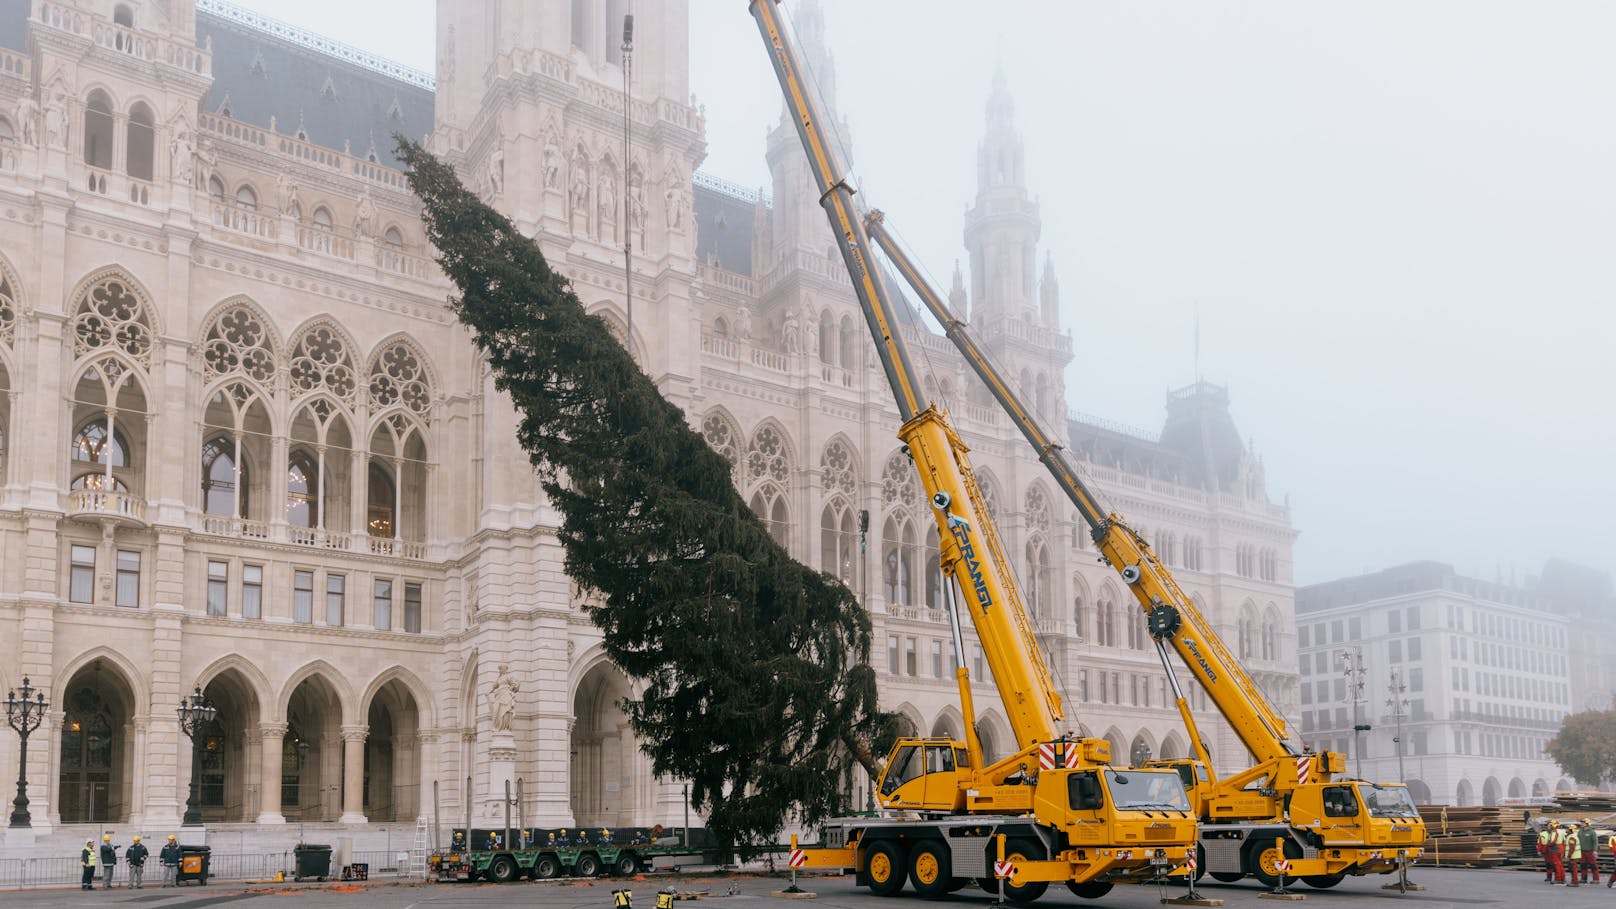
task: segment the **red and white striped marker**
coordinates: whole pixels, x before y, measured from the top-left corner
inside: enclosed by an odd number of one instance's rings
[[[1312,761],[1311,756],[1302,756],[1295,759],[1296,777],[1298,783],[1306,783],[1308,779]]]
[[[1006,860],[1004,861],[995,861],[994,866],[994,873],[997,878],[1004,879],[1008,879],[1013,876],[1015,869],[1015,862]]]
[[[1189,873],[1193,875],[1197,867],[1197,859],[1195,851],[1191,851],[1186,856],[1186,867]]]
[[[801,849],[792,849],[789,854],[788,863],[790,868],[799,868],[805,866],[807,857],[805,851]]]
[[[1080,761],[1080,750],[1076,743],[1069,742],[1066,746],[1064,765],[1066,769],[1077,769]]]
[[[1040,743],[1039,750],[1040,769],[1045,770],[1053,769],[1056,765],[1055,760],[1055,747],[1053,743]]]
[[[1281,858],[1275,861],[1275,867],[1278,872],[1282,874],[1287,873],[1290,869],[1290,862],[1286,858]]]

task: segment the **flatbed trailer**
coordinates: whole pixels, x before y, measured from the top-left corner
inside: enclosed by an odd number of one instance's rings
[[[604,875],[627,876],[651,870],[656,859],[699,856],[701,851],[682,846],[665,846],[653,844],[614,844],[558,847],[545,846],[516,849],[451,851],[433,854],[429,862],[430,872],[440,882],[483,880],[504,883],[526,878],[538,880],[569,876],[592,878]]]

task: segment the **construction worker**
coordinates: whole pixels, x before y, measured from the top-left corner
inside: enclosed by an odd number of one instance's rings
[[[1550,883],[1565,883],[1564,869],[1562,863],[1562,848],[1563,838],[1558,821],[1551,820],[1547,829],[1547,838],[1545,846],[1545,858],[1548,865],[1549,873],[1545,880]]]
[[[148,848],[142,843],[140,835],[134,835],[130,846],[125,850],[125,860],[129,867],[129,881],[128,886],[132,889],[143,887],[143,866],[149,854]]]
[[[599,841],[599,845],[604,846],[609,846],[613,845],[611,830],[602,828]]]
[[[99,860],[103,878],[103,889],[111,889],[117,863],[117,857],[116,853],[119,847],[112,843],[112,838],[110,834],[104,834],[99,852]]]
[[[175,835],[169,834],[165,844],[160,851],[159,858],[162,868],[162,887],[177,886],[177,875],[183,852],[177,842]]]
[[[1588,818],[1582,818],[1575,831],[1579,844],[1581,857],[1578,866],[1579,883],[1589,883],[1590,877],[1593,883],[1599,883],[1599,874],[1597,862],[1598,837]]]
[[[87,839],[81,852],[81,864],[82,868],[81,889],[87,891],[92,890],[95,876],[98,852],[93,839]]]
[[[1554,821],[1549,821],[1542,826],[1537,837],[1537,851],[1545,866],[1545,883],[1553,883],[1554,877],[1554,863],[1551,853],[1554,843],[1555,833],[1553,829]]]
[[[1616,855],[1616,833],[1613,833],[1608,839],[1608,846],[1614,855]],[[1616,873],[1614,871],[1607,882],[1607,889],[1616,883]]]
[[[1579,887],[1578,869],[1581,863],[1582,855],[1581,841],[1577,833],[1575,824],[1569,823],[1562,829],[1563,857],[1564,863],[1570,875],[1567,887]]]

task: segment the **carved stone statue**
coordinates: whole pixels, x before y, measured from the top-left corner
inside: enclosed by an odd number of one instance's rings
[[[281,213],[297,216],[300,214],[299,186],[284,171],[277,176],[277,186]]]
[[[50,147],[63,148],[68,147],[68,125],[65,95],[58,89],[47,102],[44,112],[46,142]]]
[[[359,197],[357,205],[354,227],[356,237],[369,237],[373,235],[374,228],[377,212],[373,201],[368,191]]]
[[[171,175],[173,180],[188,185],[192,183],[195,163],[195,152],[188,132],[182,127],[177,129],[171,140]]]
[[[502,193],[505,173],[503,148],[496,146],[490,155],[487,166],[489,184],[491,193],[495,195]]]
[[[614,178],[609,174],[603,174],[598,189],[598,202],[599,216],[602,223],[615,222],[616,208],[616,190]]]
[[[587,208],[590,189],[587,162],[581,153],[575,155],[572,160],[571,195],[571,206],[574,214],[583,214],[587,219]]]
[[[16,111],[16,115],[20,132],[20,140],[24,145],[33,146],[38,145],[38,122],[40,110],[37,102],[30,96],[24,96],[20,100]]]
[[[501,664],[499,668],[499,674],[492,686],[489,694],[494,732],[509,732],[514,722],[517,698],[521,685],[510,675],[508,665]]]
[[[664,193],[665,213],[668,228],[672,230],[678,230],[682,229],[685,210],[685,197],[678,174],[670,167],[665,175],[666,188]]]
[[[785,353],[792,354],[799,352],[799,327],[798,314],[796,308],[789,308],[785,315],[782,327],[782,348]]]
[[[753,337],[751,318],[751,308],[746,304],[742,302],[735,320],[735,332],[743,341],[751,341]]]
[[[559,187],[561,167],[561,155],[559,150],[552,139],[547,138],[544,148],[542,161],[544,185],[546,189],[554,189]]]

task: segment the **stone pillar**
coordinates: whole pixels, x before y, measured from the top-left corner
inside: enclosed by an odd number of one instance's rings
[[[146,741],[150,720],[149,716],[138,716],[132,718],[127,728],[132,743],[127,752],[132,763],[129,773],[131,784],[127,799],[130,810],[129,823],[137,830],[143,825],[145,811],[146,777],[144,763],[146,752]]]
[[[344,824],[365,824],[367,820],[363,812],[364,747],[369,732],[367,724],[341,727],[343,746],[343,767],[342,771],[343,787],[342,813],[338,822]]]
[[[257,819],[257,824],[285,824],[285,819],[281,811],[281,779],[284,738],[288,730],[287,723],[264,723],[259,726],[262,758],[260,765],[260,809]]]
[[[506,794],[508,783],[513,799],[515,788],[515,764],[517,751],[514,734],[508,731],[495,731],[492,736],[488,758],[489,773],[484,818],[497,824],[503,824]]]

